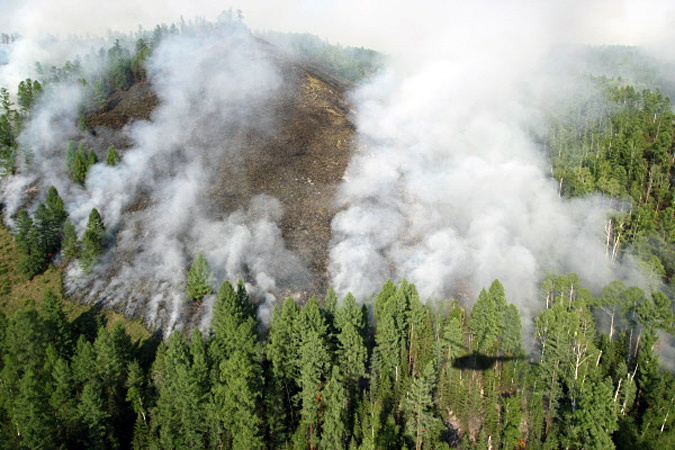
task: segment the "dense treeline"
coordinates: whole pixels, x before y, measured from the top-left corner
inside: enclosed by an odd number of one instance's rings
[[[0,315],[0,448],[411,448],[512,449],[603,448],[675,448],[675,378],[661,367],[657,351],[664,334],[675,332],[675,321],[668,296],[658,291],[648,293],[615,280],[594,297],[574,275],[552,275],[543,280],[535,317],[527,317],[525,331],[520,311],[508,299],[499,280],[480,293],[470,311],[453,300],[422,303],[413,284],[387,282],[367,307],[349,295],[340,300],[332,290],[320,301],[314,297],[301,305],[291,298],[275,307],[269,324],[262,325],[243,284],[223,283],[214,294],[206,261],[199,253],[187,273],[187,297],[195,302],[215,294],[212,323],[206,333],[176,331],[165,342],[147,341],[134,343],[121,327],[108,327],[102,322],[75,323],[66,319],[60,297],[48,290],[39,308],[30,306],[8,317]],[[599,78],[605,96],[576,106],[573,117],[553,118],[546,141],[561,196],[575,197],[599,192],[615,212],[606,224],[607,257],[618,260],[630,251],[668,283],[675,272],[675,208],[671,183],[675,161],[675,125],[670,100],[657,91],[641,90]],[[85,272],[91,273],[105,249],[105,227],[100,213],[94,209],[80,239],[55,188],[32,210],[21,210],[15,218],[14,240],[20,256],[17,269],[28,279],[42,273],[55,258],[66,264],[77,259]],[[188,25],[182,23],[139,32],[130,46],[123,38],[87,58],[47,70],[37,67],[46,84],[67,79],[81,82],[92,100],[82,116],[105,109],[110,94],[145,79],[144,62],[164,36],[186,32]],[[27,79],[19,84],[15,108],[6,89],[0,90],[0,160],[4,174],[14,174],[24,157],[17,146],[17,136],[44,88],[38,81]],[[347,78],[357,79],[376,69],[377,61],[368,51],[331,47],[307,35],[291,39],[301,54]],[[97,158],[93,150],[72,142],[66,152],[66,167],[74,183],[83,185]],[[96,60],[104,67],[95,77],[84,79],[82,65]],[[220,25],[240,24],[241,16],[231,11],[223,15]],[[121,159],[112,146],[104,163],[114,167]]]
[[[262,38],[272,43],[287,52],[294,57],[314,65],[327,73],[335,75],[351,82],[358,82],[372,75],[383,67],[383,59],[382,55],[373,50],[355,47],[335,45],[330,44],[317,36],[310,34],[270,32],[260,34]]]
[[[486,448],[671,448],[675,443],[675,378],[660,368],[656,347],[661,331],[673,332],[675,324],[669,301],[660,291],[649,294],[615,281],[594,298],[573,275],[548,277],[541,286],[540,309],[530,331],[534,349],[526,358],[522,344],[521,317],[516,305],[509,303],[499,280],[481,292],[470,314],[455,302],[422,304],[413,284],[386,282],[371,307],[359,306],[350,294],[340,302],[331,290],[321,302],[313,297],[302,306],[291,298],[275,308],[268,328],[261,327],[243,284],[223,283],[218,293],[208,334],[175,332],[158,346],[133,344],[121,327],[80,330],[66,320],[59,299],[49,290],[39,310],[31,308],[0,319],[0,396],[1,440],[3,448],[50,447],[83,448]],[[596,325],[596,317],[607,323],[606,331]]]
[[[670,100],[659,92],[646,89],[639,91],[629,85],[622,85],[613,80],[602,78],[595,80],[596,87],[604,92],[605,96],[594,96],[573,108],[572,117],[552,118],[547,144],[552,163],[553,175],[559,182],[561,196],[582,196],[599,191],[616,211],[605,225],[607,254],[615,261],[626,251],[637,255],[642,262],[664,280],[670,281],[675,273],[675,209],[672,182],[675,159],[675,123]]]

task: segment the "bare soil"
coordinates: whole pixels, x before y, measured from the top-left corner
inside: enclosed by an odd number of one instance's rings
[[[328,284],[327,264],[331,230],[330,223],[336,212],[335,195],[350,158],[354,129],[345,95],[350,85],[312,67],[292,62],[263,44],[263,51],[276,62],[282,73],[284,87],[271,101],[276,123],[274,134],[249,134],[243,141],[246,148],[237,154],[244,155],[242,161],[222,160],[219,169],[219,175],[209,190],[217,215],[223,215],[247,205],[251,197],[260,194],[267,194],[280,200],[285,210],[280,226],[287,246],[302,259],[311,272],[310,294],[322,295]],[[93,148],[102,151],[104,141],[122,149],[130,145],[121,129],[134,120],[150,120],[154,109],[160,103],[148,82],[135,83],[128,91],[115,92],[102,111],[87,118],[88,127],[94,131]],[[141,198],[131,209],[142,209],[145,201]]]

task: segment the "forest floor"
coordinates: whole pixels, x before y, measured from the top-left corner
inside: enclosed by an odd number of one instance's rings
[[[12,317],[16,312],[29,309],[33,307],[40,310],[45,294],[48,290],[54,292],[61,301],[65,313],[69,321],[78,324],[79,328],[95,327],[97,320],[106,324],[106,328],[112,329],[115,324],[120,323],[134,342],[142,341],[151,337],[150,333],[140,321],[133,321],[125,318],[123,314],[82,304],[77,302],[67,301],[63,298],[62,279],[62,268],[51,264],[46,272],[27,281],[17,268],[19,256],[14,244],[11,233],[6,227],[0,225],[0,311],[8,318]]]

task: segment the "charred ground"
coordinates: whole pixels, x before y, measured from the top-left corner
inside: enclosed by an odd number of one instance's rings
[[[275,122],[274,133],[259,133],[249,130],[235,139],[236,144],[244,147],[238,152],[239,158],[224,158],[219,162],[218,175],[208,188],[207,194],[212,205],[214,217],[222,217],[245,206],[255,195],[266,194],[279,199],[283,206],[284,213],[279,225],[288,248],[298,255],[310,271],[311,279],[301,297],[324,292],[328,285],[327,267],[331,220],[336,212],[335,194],[349,162],[355,129],[350,119],[350,108],[345,94],[351,86],[349,82],[327,73],[308,63],[299,62],[283,54],[272,46],[263,42],[261,46],[264,56],[272,60],[281,75],[283,88],[278,90],[269,103]],[[107,147],[113,143],[121,153],[131,146],[126,127],[137,120],[152,120],[153,112],[160,102],[149,81],[138,81],[127,90],[114,92],[100,110],[85,116],[86,125],[91,131],[88,142],[102,158]],[[152,198],[140,196],[130,208],[136,212],[152,202]]]

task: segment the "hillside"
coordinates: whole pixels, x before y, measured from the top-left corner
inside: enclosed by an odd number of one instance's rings
[[[310,281],[304,285],[308,292],[324,292],[327,287],[327,255],[330,238],[330,223],[337,210],[334,198],[350,157],[354,128],[349,118],[350,110],[345,95],[351,85],[310,65],[293,61],[273,46],[263,43],[265,55],[275,62],[281,73],[283,86],[272,98],[269,104],[276,127],[274,133],[251,132],[236,136],[242,160],[229,158],[226,150],[221,151],[224,156],[217,163],[218,175],[208,190],[213,207],[210,212],[217,217],[223,217],[245,206],[257,195],[266,194],[280,200],[284,213],[280,225],[284,240],[291,251],[297,253],[311,272]],[[110,95],[102,111],[86,115],[86,124],[92,132],[85,141],[102,157],[110,144],[116,145],[122,155],[131,144],[124,127],[135,121],[151,119],[159,101],[149,81],[134,82],[127,90],[117,90]],[[142,198],[131,209],[142,210],[144,205],[152,202],[152,198]],[[222,146],[233,144],[224,140]]]
[[[675,113],[657,82],[663,71],[629,49],[570,50],[562,71],[556,54],[532,67],[541,54],[504,41],[496,49],[477,37],[457,44],[452,34],[429,55],[415,47],[413,59],[396,59],[376,77],[351,85],[379,64],[372,51],[330,45],[309,35],[253,35],[242,23],[242,13],[229,10],[212,23],[199,20],[111,36],[101,46],[73,45],[83,52],[58,66],[36,65],[37,78],[22,79],[15,94],[0,88],[0,163],[4,227],[0,237],[0,448],[76,448],[483,449],[674,448],[675,406],[673,281],[675,264]]]

